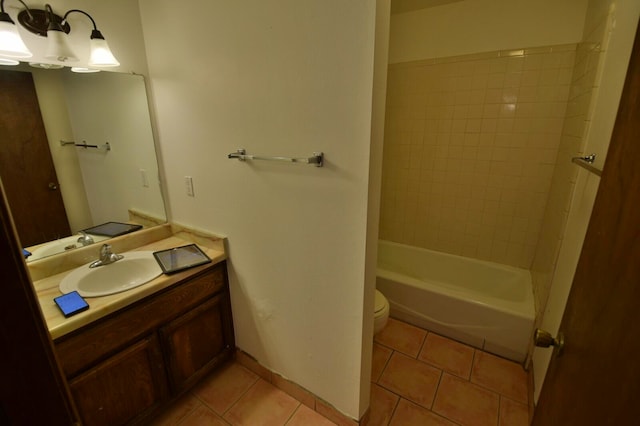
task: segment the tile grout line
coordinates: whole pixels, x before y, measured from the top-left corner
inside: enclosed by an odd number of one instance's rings
[[[397,352],[410,358],[417,359],[417,358],[410,354],[404,352],[400,350],[384,344],[379,342],[374,342],[382,346],[395,352]]]
[[[198,407],[198,405],[196,405],[183,416],[177,420],[176,425],[178,425],[184,422],[186,418],[194,412]],[[192,391],[190,391],[186,394],[191,394],[196,400],[200,405],[204,405],[205,408],[209,409],[209,407],[203,404],[198,397],[194,395]]]
[[[440,370],[440,374],[439,376],[438,383],[435,390],[433,399],[431,403],[431,405],[429,409],[430,411],[435,412],[433,410],[435,403],[439,390],[442,379],[444,375],[444,371],[442,370]]]
[[[432,410],[430,410],[431,412],[440,417],[458,426],[466,426],[456,420],[454,420],[444,415],[439,413]]]
[[[481,384],[471,381],[468,382],[484,390],[492,393],[499,396],[500,397],[504,397],[522,405],[527,405],[529,401],[525,402],[521,401],[512,397],[505,395],[500,392],[493,389],[491,389]]]
[[[431,332],[427,330],[424,331],[427,331],[422,342],[415,359],[418,360],[420,359],[418,358],[425,348],[428,336]]]
[[[469,381],[469,377],[466,378],[462,376],[460,376],[454,372],[445,370],[444,368],[431,362],[430,361],[417,358],[416,361],[418,361],[424,364],[429,366],[447,373],[455,377],[459,378],[463,380]],[[469,371],[469,375],[470,377],[470,373]],[[472,361],[473,363],[473,358]]]
[[[467,379],[471,384],[471,378],[473,371],[476,358],[477,351],[478,350],[474,348],[473,353],[471,365],[471,367],[469,371],[469,376]]]
[[[405,399],[400,396],[396,402],[397,403],[395,403],[390,415],[389,420],[386,424],[387,425],[389,425],[391,422],[396,412],[398,406],[400,402],[400,400]]]
[[[379,384],[378,381],[382,378],[383,374],[387,367],[395,351],[392,349],[390,354],[383,367],[380,372],[379,376],[374,383]]]
[[[472,376],[473,368],[476,358],[476,351],[480,351],[484,353],[489,353],[479,349],[474,349],[474,354],[472,362],[472,366],[469,377],[468,382],[484,390],[488,391],[497,395],[500,397],[505,397],[517,403],[526,405],[528,404],[528,394],[526,398],[527,401],[523,402],[510,396],[505,395],[498,391],[489,388],[482,384],[476,382],[472,380]]]
[[[230,411],[233,407],[237,405],[240,400],[262,379],[263,380],[259,375],[256,375],[257,377],[255,381],[228,407],[220,417],[222,417]],[[241,366],[241,367],[246,369],[244,366]]]
[[[222,414],[218,414],[215,409],[205,402],[198,397],[196,395],[196,397],[203,407],[212,412],[215,416],[229,424],[223,417],[224,413]],[[186,416],[182,418],[178,424],[182,423]],[[195,411],[195,408],[194,410],[191,411]],[[191,413],[192,412],[188,413],[191,414]]]
[[[395,415],[395,410],[396,410],[400,400],[403,399],[411,403],[428,410],[431,411],[430,409],[420,404],[402,396],[403,395],[399,394],[380,383],[375,382],[375,384],[379,386],[386,391],[398,397],[398,402],[396,402],[393,412]],[[402,355],[408,356],[407,355],[401,352],[399,353]],[[392,359],[390,355],[389,360]],[[393,355],[394,350],[391,355]],[[435,393],[434,395],[434,400],[435,398]],[[432,404],[433,406],[433,400],[432,402],[431,406]],[[385,367],[386,369],[386,364]]]
[[[456,420],[452,419],[445,415],[439,412],[433,410],[429,410],[433,413],[455,424],[456,425],[463,425]],[[443,371],[442,374],[441,381],[444,374],[448,374],[453,377],[458,377],[454,375]],[[437,395],[439,389],[440,383],[441,382],[439,382],[436,394]],[[435,395],[434,397],[434,404],[435,402]]]
[[[207,409],[211,410],[214,414],[222,419],[226,422],[223,416],[233,407],[237,404],[240,399],[261,379],[261,377],[240,364],[237,365],[241,367],[256,376],[255,380],[239,397],[230,404],[228,408],[224,410],[221,414],[218,414],[216,410],[212,407],[205,401],[198,396],[195,392],[191,392]]]
[[[303,404],[299,401],[296,399],[297,403],[298,401],[298,405],[295,409],[287,419],[284,423],[283,426],[286,426],[291,420],[295,415]]]

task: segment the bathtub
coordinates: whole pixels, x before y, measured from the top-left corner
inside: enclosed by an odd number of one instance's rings
[[[534,322],[535,313],[530,272],[526,270],[381,240],[378,247],[377,287],[389,300],[392,317],[518,362],[523,362],[526,358]]]

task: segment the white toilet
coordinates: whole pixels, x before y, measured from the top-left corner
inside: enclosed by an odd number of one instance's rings
[[[389,304],[387,299],[381,292],[376,289],[375,294],[375,302],[374,325],[374,334],[379,333],[385,326],[388,320],[389,314]]]

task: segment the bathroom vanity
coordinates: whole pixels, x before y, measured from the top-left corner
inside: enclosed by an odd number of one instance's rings
[[[146,284],[125,292],[103,297],[86,299],[91,306],[88,311],[66,319],[52,305],[52,297],[59,293],[56,286],[69,270],[34,281],[42,309],[54,342],[59,362],[67,378],[77,408],[84,425],[113,425],[141,423],[157,414],[160,410],[195,384],[205,375],[233,356],[235,347],[224,246],[221,241],[218,246],[201,247],[214,262],[170,275],[163,275]],[[185,238],[186,233],[174,234],[175,229],[169,234],[160,234],[161,239],[139,246],[139,250],[160,250],[199,241]],[[117,247],[120,241],[113,239],[111,244]],[[164,230],[171,230],[170,225],[165,225]]]

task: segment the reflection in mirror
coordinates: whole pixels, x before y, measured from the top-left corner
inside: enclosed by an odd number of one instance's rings
[[[0,174],[21,243],[31,254],[28,261],[106,239],[108,235],[91,235],[85,239],[79,231],[108,222],[138,223],[146,226],[166,222],[166,216],[159,183],[157,161],[150,122],[145,86],[143,76],[108,72],[83,74],[73,73],[67,68],[56,70],[37,69],[23,65],[0,70]]]

